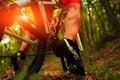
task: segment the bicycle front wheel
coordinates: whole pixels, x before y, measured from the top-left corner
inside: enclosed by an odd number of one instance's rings
[[[31,74],[32,75],[34,73],[38,73],[39,72],[41,68],[45,57],[46,47],[47,41],[44,42],[39,40],[36,48],[35,56],[28,67],[26,75],[24,78],[24,80],[27,80]]]

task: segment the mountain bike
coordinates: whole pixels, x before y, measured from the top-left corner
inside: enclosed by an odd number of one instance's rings
[[[24,29],[32,33],[37,36],[38,40],[38,42],[37,42],[27,39],[24,38],[15,34],[11,34],[10,32],[4,31],[5,34],[9,35],[18,39],[20,39],[27,42],[31,44],[35,44],[36,45],[36,49],[34,53],[35,55],[28,67],[26,76],[25,76],[26,78],[30,76],[33,73],[38,73],[41,68],[45,57],[46,49],[47,45],[49,45],[53,47],[55,46],[52,46],[56,41],[58,38],[57,34],[58,36],[59,31],[64,19],[64,10],[62,6],[58,4],[52,2],[44,1],[36,1],[26,5],[22,5],[22,7],[26,7],[30,6],[32,10],[36,23],[36,24],[40,24],[38,23],[43,22],[45,26],[44,27],[38,26],[40,31],[35,30],[34,28],[36,25],[32,23],[29,22],[29,19],[26,19],[24,14],[20,15],[22,16],[22,19],[20,21],[23,25]],[[56,25],[50,29],[50,27],[48,25],[47,17],[49,17],[49,14],[48,16],[46,15],[48,6],[50,8],[52,8],[59,5],[62,9],[62,10],[56,22],[55,23]],[[64,61],[65,57],[60,57],[62,64],[63,70],[66,71],[68,70],[65,59]],[[78,33],[76,40],[76,44],[78,48],[79,51],[79,48],[82,49],[79,35]],[[77,58],[78,62],[76,62],[75,61],[76,65],[81,65],[81,63],[79,63],[80,59],[80,55],[78,54],[79,55],[75,57]],[[74,68],[76,67],[71,67],[70,70],[71,73],[74,73]],[[40,14],[40,17],[42,14],[42,18],[38,18]],[[29,28],[27,27],[25,26],[29,26]]]

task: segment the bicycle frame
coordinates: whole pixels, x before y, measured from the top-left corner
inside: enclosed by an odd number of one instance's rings
[[[44,25],[45,31],[45,32],[43,33],[48,34],[50,33],[48,23],[46,22],[47,20],[46,14],[44,6],[45,5],[58,6],[62,8],[64,7],[62,5],[55,2],[49,1],[35,1],[37,2],[28,3],[30,4],[25,3],[19,6],[23,7],[30,6],[31,6],[31,4],[39,5],[39,9],[37,9],[41,11],[41,15],[43,16],[43,20],[45,27]],[[4,31],[4,34],[6,34],[10,36],[14,37],[21,40],[31,44],[37,44],[37,42],[31,40],[24,37],[22,37],[20,36],[7,31]],[[83,47],[81,41],[79,33],[78,32],[76,39],[76,40],[78,44],[79,50],[82,51],[83,51]],[[36,26],[34,24],[30,24],[31,28],[32,27]],[[59,24],[60,25],[61,25],[61,21],[63,20],[62,18]],[[38,23],[39,25],[39,20],[36,20]],[[35,18],[37,15],[34,13]],[[33,10],[33,12],[35,12],[37,11],[34,11],[34,7]],[[41,38],[42,36],[43,35],[40,36]],[[42,30],[44,30],[43,28]],[[61,15],[60,14],[60,16],[61,16]],[[44,37],[45,36],[43,36],[43,37]]]
[[[34,12],[36,12],[33,5],[36,5],[40,7],[38,8],[36,9],[40,11],[39,12],[41,11],[41,15],[43,16],[43,19],[42,19],[44,23],[45,26],[40,28],[46,28],[45,29],[45,31],[44,34],[49,34],[49,27],[46,21],[47,21],[46,13],[45,10],[44,5],[50,5],[54,6],[57,5],[57,4],[50,1],[40,1],[31,3],[28,4],[20,5],[21,8],[30,6],[31,8],[32,8],[35,19],[37,19],[36,21],[38,25],[40,21],[39,22],[39,18],[38,20],[37,18],[38,15]],[[31,44],[37,44],[37,43],[24,37],[18,35],[11,32],[5,30],[4,33],[5,34],[9,36],[14,37],[21,40]],[[28,25],[29,23],[29,27],[30,27],[34,29],[35,26],[36,28],[36,25],[32,24],[31,25],[28,21],[24,20]],[[42,36],[43,37],[45,36],[40,35],[40,38]],[[38,27],[40,27],[39,25]],[[43,30],[44,30],[44,29],[41,29]],[[31,5],[32,5],[33,6],[31,6]],[[21,14],[21,16],[22,16],[22,15]],[[37,30],[37,32],[38,32],[38,31]]]

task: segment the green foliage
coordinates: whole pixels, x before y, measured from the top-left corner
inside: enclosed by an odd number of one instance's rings
[[[88,72],[88,75],[93,75],[91,76],[95,75],[93,76],[98,77],[108,78],[110,80],[119,80],[120,78],[119,74],[120,70],[120,60],[119,56],[120,58],[119,50],[120,48],[118,47],[120,43],[119,40],[117,42],[116,40],[112,42],[109,42],[109,46],[108,43],[104,45],[106,46],[104,47],[101,49],[100,49],[97,51],[86,53],[83,55],[82,54],[85,66],[85,71]]]
[[[55,0],[53,1],[59,2],[59,0]]]
[[[116,32],[113,34],[116,34],[118,32],[119,28],[118,26],[120,21],[120,16],[118,11],[119,1],[117,0],[108,0],[104,2],[104,1],[102,2],[106,5],[104,5],[100,3],[103,0],[82,0],[82,4],[81,13],[82,14],[81,19],[82,17],[81,24],[81,32],[82,42],[85,49],[85,50],[89,51],[88,49],[100,48],[102,44],[104,39],[105,39],[107,35],[111,35],[112,30],[113,31]],[[110,5],[110,6],[108,5],[109,3]],[[114,9],[113,7],[114,5]],[[110,11],[112,12],[109,12]]]
[[[7,49],[7,45],[3,43],[0,43],[0,74],[3,73],[5,73],[5,70],[8,68],[10,68],[11,64],[9,56],[11,55],[11,54],[8,48]]]
[[[26,71],[28,70],[25,69],[23,70],[17,74],[16,75],[14,79],[15,80],[23,80],[24,76],[26,75]]]
[[[62,10],[62,9],[56,6],[55,10],[53,12],[53,17],[58,17],[60,14]]]
[[[109,64],[107,63],[103,63],[105,64],[96,64],[90,65],[90,67],[87,66],[85,69],[88,73],[89,76],[93,76],[94,74],[95,77],[108,78],[110,80],[116,80],[120,78],[118,76],[120,75],[114,75],[116,74],[112,72],[114,71],[109,70]]]
[[[110,80],[117,80],[117,78],[114,72],[113,74],[113,71],[109,70],[109,64],[108,63],[104,63],[106,64],[102,64],[104,65],[99,68],[99,73],[96,73],[96,77],[103,77],[104,78],[105,77],[109,79]]]
[[[53,60],[59,57],[54,56],[56,55],[54,54],[49,54],[51,55],[46,55],[45,60],[45,61],[49,61],[48,62]]]
[[[29,79],[30,80],[40,80],[39,76],[36,72],[35,74],[32,74]]]

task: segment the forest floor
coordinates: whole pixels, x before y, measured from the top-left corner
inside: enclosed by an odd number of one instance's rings
[[[82,52],[81,53],[82,58],[83,60],[86,76],[86,77],[81,78],[81,76],[77,75],[70,74],[69,72],[63,72],[61,64],[60,59],[53,54],[47,55],[46,54],[45,60],[41,69],[38,75],[36,76],[40,78],[34,79],[30,79],[33,80],[120,80],[120,39],[116,39],[105,43],[104,45],[103,43],[103,46],[95,51],[87,52],[86,53]],[[8,79],[3,79],[6,80],[10,80]]]
[[[95,51],[94,51],[87,53],[81,53],[81,54],[83,61],[85,69],[86,74],[87,76],[81,79],[84,80],[120,80],[120,39],[116,39],[111,41],[105,43],[105,44],[102,45],[102,48],[98,49]],[[80,77],[81,76],[71,74],[68,72],[63,72],[60,60],[56,57],[52,55],[48,55],[47,54],[46,59],[42,68],[40,75],[41,75],[41,73],[46,77],[43,77],[43,80],[81,80]]]

